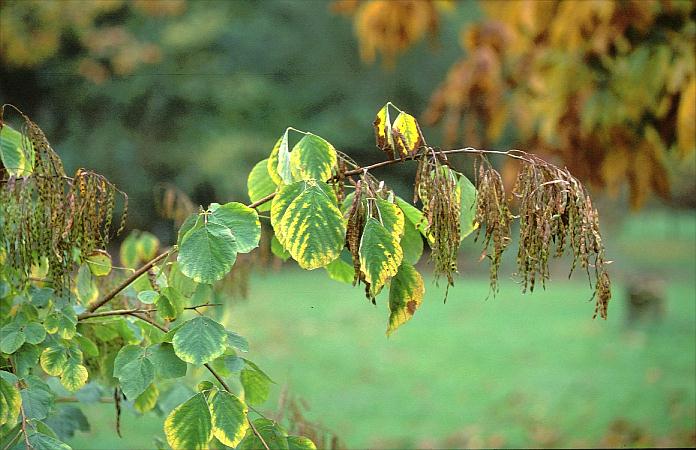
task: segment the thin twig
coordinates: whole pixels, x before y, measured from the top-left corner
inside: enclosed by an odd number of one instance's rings
[[[139,277],[145,273],[158,262],[168,256],[172,252],[172,248],[158,255],[146,263],[127,278],[117,287],[107,294],[100,300],[88,306],[85,312],[78,316],[78,319],[88,313],[92,313],[110,301],[125,289]]]

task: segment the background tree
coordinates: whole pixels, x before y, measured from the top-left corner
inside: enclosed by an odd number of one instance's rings
[[[669,195],[668,154],[673,153],[684,159],[695,150],[696,78],[694,58],[696,31],[696,9],[691,1],[530,1],[465,3],[461,8],[481,8],[486,19],[480,23],[463,26],[460,39],[465,56],[451,67],[445,79],[435,91],[423,116],[426,123],[442,125],[445,144],[462,143],[487,146],[512,141],[522,147],[558,157],[581,178],[616,194],[623,183],[628,182],[631,207],[640,208],[651,191],[666,199]],[[420,39],[440,21],[445,2],[349,0],[335,2],[335,9],[354,14],[355,30],[361,45],[363,59],[370,63],[378,51],[388,63]]]

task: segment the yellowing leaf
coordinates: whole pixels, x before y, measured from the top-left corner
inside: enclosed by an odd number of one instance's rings
[[[372,295],[376,295],[389,278],[396,274],[403,258],[403,252],[399,244],[399,240],[376,219],[371,217],[367,219],[361,240],[359,250],[359,256],[361,268],[365,276],[365,280],[372,286],[370,288]]]
[[[412,265],[405,263],[400,266],[398,272],[391,282],[389,297],[389,304],[390,314],[387,335],[389,335],[402,325],[411,319],[415,312],[422,302],[425,291],[423,280],[421,276]]]
[[[211,417],[208,405],[205,399],[204,393],[198,393],[172,411],[167,417],[164,424],[164,429],[167,441],[174,450],[203,450],[207,447],[208,442],[213,438]]]
[[[278,239],[302,268],[309,270],[325,266],[337,258],[343,248],[345,239],[345,223],[342,215],[337,205],[336,197],[328,186],[322,182],[310,180],[295,183],[305,187],[303,191],[287,206],[281,219],[274,226]],[[279,195],[278,204],[285,205],[287,201],[284,197],[287,192],[293,193],[297,190],[282,191]],[[271,212],[273,217],[274,208],[278,209],[275,202]]]
[[[61,375],[61,384],[70,391],[74,392],[80,389],[86,384],[88,377],[88,372],[85,366],[83,366],[77,359],[70,358],[67,363],[65,369]]]
[[[403,158],[411,156],[418,151],[419,148],[424,145],[424,140],[416,119],[407,113],[401,112],[395,120],[392,126],[392,133],[396,156]]]
[[[289,184],[293,181],[290,166],[290,158],[288,145],[288,130],[286,130],[276,143],[267,161],[268,172],[272,180],[278,185]]]
[[[138,412],[143,413],[147,412],[153,409],[157,403],[157,400],[159,396],[159,390],[156,385],[157,384],[152,383],[136,398],[134,403],[134,407]]]
[[[248,427],[247,416],[248,407],[237,397],[225,391],[218,391],[212,393],[209,404],[213,429],[213,435],[223,444],[229,447],[236,447],[238,443],[242,440]]]
[[[677,114],[677,146],[682,157],[684,157],[693,152],[696,147],[696,77],[693,76],[688,86],[681,94],[681,98]]]
[[[389,158],[390,159],[394,159],[394,145],[392,133],[392,127],[389,114],[389,103],[386,103],[383,108],[379,110],[373,123],[375,134],[377,147],[386,152]]]
[[[327,181],[332,175],[337,163],[337,154],[334,146],[324,139],[316,135],[309,133],[302,138],[293,148],[290,154],[290,162],[291,172],[294,180],[308,180],[312,179],[322,181]]]

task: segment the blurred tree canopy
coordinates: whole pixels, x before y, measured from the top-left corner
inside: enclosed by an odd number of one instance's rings
[[[667,199],[670,190],[665,156],[671,151],[685,157],[695,150],[696,76],[694,59],[696,32],[696,3],[690,0],[628,0],[624,1],[586,0],[521,0],[517,1],[480,1],[486,19],[475,24],[462,26],[461,41],[465,56],[452,66],[445,79],[435,91],[424,114],[425,123],[442,125],[445,145],[488,146],[513,141],[518,149],[556,155],[579,177],[615,193],[624,182],[628,182],[631,205],[636,208],[642,205],[651,191]],[[364,62],[372,62],[379,51],[389,66],[397,56],[426,35],[426,31],[435,32],[443,12],[452,6],[451,2],[434,0],[407,0],[396,2],[381,0],[335,0],[334,9],[352,15]]]
[[[421,45],[411,49],[389,73],[360,63],[350,24],[331,12],[325,1],[213,1],[153,0],[67,1],[18,0],[0,2],[1,35],[0,100],[17,105],[40,124],[70,169],[82,166],[101,172],[132,197],[130,227],[157,229],[153,190],[160,182],[172,182],[199,203],[246,198],[246,177],[254,162],[269,154],[276,139],[289,124],[329,137],[338,148],[355,155],[362,162],[372,162],[383,156],[375,150],[370,120],[388,98],[416,112],[426,104],[429,95],[458,53],[456,46]],[[458,26],[480,12],[463,10],[440,25],[439,40],[456,39]],[[391,179],[398,183],[398,173]]]
[[[419,114],[432,126],[442,127],[444,145],[507,146],[557,155],[581,178],[615,191],[627,179],[634,207],[642,204],[650,190],[666,196],[669,188],[664,161],[671,149],[686,155],[694,149],[694,3],[689,1],[572,1],[458,2],[442,0],[245,1],[125,0],[81,1],[3,0],[0,4],[0,100],[15,104],[38,121],[71,170],[81,165],[105,174],[132,197],[131,227],[158,229],[153,189],[163,182],[173,183],[199,203],[246,198],[246,176],[256,160],[268,154],[279,134],[289,125],[319,133],[366,164],[382,157],[374,148],[369,119],[387,98]],[[400,173],[386,179],[398,189]],[[360,63],[373,61],[381,55],[385,65]],[[355,17],[352,25],[344,15]]]

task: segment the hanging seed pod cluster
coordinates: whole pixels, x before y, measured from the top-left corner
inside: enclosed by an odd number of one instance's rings
[[[0,125],[4,154],[13,154],[15,158],[4,158],[5,161],[16,161],[14,166],[2,164],[0,168],[0,200],[2,215],[0,228],[6,261],[29,278],[32,267],[46,267],[46,278],[58,288],[64,285],[73,264],[90,255],[96,250],[105,248],[112,234],[120,232],[124,227],[127,211],[127,196],[101,175],[84,169],[78,169],[72,178],[67,176],[60,159],[51,147],[42,130],[22,113],[24,133],[17,132],[3,121],[4,107],[0,113]],[[117,227],[112,226],[117,197],[122,198],[123,210]]]

